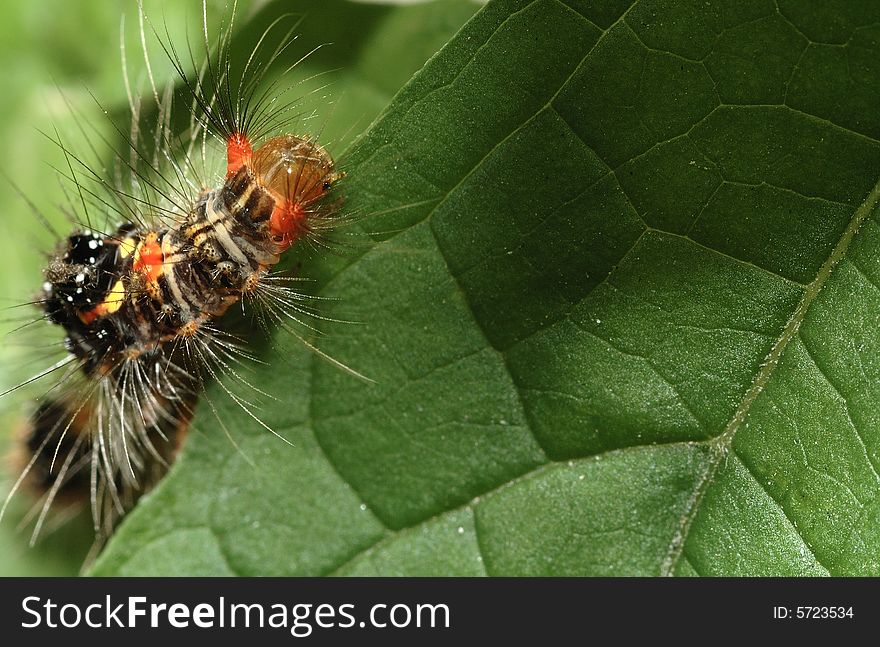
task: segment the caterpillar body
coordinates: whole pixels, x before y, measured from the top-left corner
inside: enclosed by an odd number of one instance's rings
[[[134,187],[100,181],[90,189],[71,172],[86,222],[61,241],[45,272],[38,304],[44,318],[63,329],[66,357],[25,383],[60,372],[25,428],[17,463],[20,474],[9,496],[27,483],[42,493],[33,535],[35,539],[54,502],[87,494],[99,542],[106,537],[122,514],[165,473],[182,439],[206,381],[230,374],[238,378],[234,365],[249,355],[236,340],[213,324],[235,303],[247,301],[262,305],[269,318],[281,322],[314,313],[302,296],[272,271],[285,252],[300,240],[328,246],[327,233],[345,221],[333,190],[343,175],[328,152],[311,137],[282,132],[291,120],[292,102],[275,102],[271,92],[255,94],[266,68],[280,58],[291,41],[289,31],[267,58],[257,65],[267,34],[278,25],[274,21],[259,40],[235,83],[228,64],[232,21],[212,54],[205,21],[207,63],[188,74],[172,44],[158,39],[177,71],[193,117],[185,135],[171,133],[171,88],[160,98],[153,85],[159,116],[152,138],[159,152],[150,156],[142,150],[136,124],[125,154],[117,153],[117,159],[133,178]],[[226,171],[215,186],[195,183],[189,158],[197,143],[205,145],[210,138],[220,140],[226,155]],[[98,202],[124,221],[105,231],[90,227],[89,211]],[[174,181],[168,179],[154,167],[160,158],[172,160]],[[245,399],[222,387],[258,421]],[[138,170],[137,162],[153,166],[152,172]],[[132,99],[135,125],[139,110]]]
[[[42,302],[48,318],[65,329],[69,349],[89,375],[114,375],[124,361],[139,361],[161,351],[167,342],[194,337],[204,323],[223,315],[230,305],[258,289],[271,267],[279,263],[280,255],[296,240],[307,234],[316,221],[326,217],[324,205],[315,205],[339,177],[331,158],[320,146],[290,134],[272,139],[254,152],[230,162],[227,181],[221,188],[205,191],[194,204],[182,226],[143,230],[127,222],[110,235],[76,233],[68,239],[64,253],[47,268]]]

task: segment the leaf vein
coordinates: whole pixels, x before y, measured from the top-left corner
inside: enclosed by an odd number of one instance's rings
[[[809,285],[785,326],[779,338],[772,348],[752,383],[722,434],[712,441],[716,450],[706,469],[704,478],[699,481],[690,511],[683,515],[679,534],[680,540],[671,543],[664,565],[668,565],[663,574],[670,575],[679,559],[691,525],[700,507],[702,500],[724,457],[732,447],[733,440],[754,403],[768,382],[780,360],[787,345],[796,334],[810,307],[836,266],[845,256],[849,246],[862,224],[870,215],[880,199],[880,180],[855,212],[853,217],[837,244],[819,270],[815,278]]]
[[[878,473],[877,467],[873,462],[864,439],[852,415],[848,398],[842,392],[819,362],[816,357],[807,340],[803,335],[799,333],[798,338],[801,342],[810,361],[823,381],[830,387],[836,396],[841,401],[849,425],[852,429],[859,444],[865,456],[866,461],[874,476],[875,481],[880,483],[880,473]]]
[[[819,566],[820,566],[830,575],[832,570],[825,565],[810,545],[807,539],[797,528],[794,521],[789,515],[782,505],[772,494],[768,489],[765,484],[758,479],[751,466],[736,452],[735,448],[731,448],[731,452],[745,469],[753,480],[765,493],[771,501],[775,504],[782,514],[785,519],[790,523],[793,531],[801,540],[804,547]]]
[[[615,448],[593,454],[580,457],[576,459],[552,460],[531,469],[487,491],[477,495],[471,500],[459,506],[440,511],[413,524],[399,528],[391,530],[376,541],[365,547],[331,570],[329,574],[335,574],[357,560],[364,554],[376,549],[400,536],[404,535],[423,525],[436,520],[445,515],[471,508],[474,512],[475,528],[478,523],[478,504],[485,498],[531,479],[539,477],[544,473],[568,464],[575,460],[588,460],[615,453],[656,447],[677,445],[692,446],[706,444],[698,442],[677,440],[669,443],[652,443]],[[485,546],[480,549],[484,559],[484,566],[488,573],[490,569],[486,561]]]

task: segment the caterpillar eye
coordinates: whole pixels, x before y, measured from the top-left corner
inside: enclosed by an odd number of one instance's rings
[[[327,191],[332,187],[332,183],[329,181],[324,181],[322,184],[322,190],[326,192]]]

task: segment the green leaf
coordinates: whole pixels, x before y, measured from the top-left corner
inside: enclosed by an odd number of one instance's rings
[[[408,83],[348,157],[350,202],[373,240],[344,262],[303,267],[322,278],[322,294],[342,299],[329,313],[364,324],[331,326],[320,348],[376,381],[366,384],[321,361],[281,332],[256,378],[261,387],[284,397],[262,416],[294,446],[270,436],[214,389],[210,396],[241,451],[235,449],[204,405],[183,456],[171,475],[127,520],[94,569],[95,574],[213,573],[262,574],[652,574],[707,575],[880,574],[880,331],[880,223],[878,217],[880,150],[880,6],[872,2],[723,1],[503,0],[490,2]]]
[[[66,204],[52,168],[67,168],[62,150],[41,133],[58,134],[73,153],[87,155],[93,145],[102,150],[100,137],[113,138],[117,133],[101,109],[107,107],[117,125],[127,133],[129,120],[119,47],[121,10],[125,12],[124,33],[131,88],[149,96],[135,5],[122,9],[116,4],[98,0],[58,6],[51,2],[13,3],[0,7],[0,54],[17,63],[4,74],[0,96],[0,127],[6,151],[2,169],[62,232],[71,226],[60,206]],[[313,2],[254,3],[238,0],[238,57],[247,57],[254,40],[274,17],[299,11],[303,18],[291,53],[299,57],[320,44],[324,46],[297,69],[293,82],[322,73],[309,87],[328,86],[314,98],[322,128],[334,152],[370,123],[405,81],[480,7],[470,0],[444,0],[411,7],[389,7],[387,3],[355,4],[340,0],[324,0],[319,12]],[[87,515],[74,524],[60,524],[63,515],[51,519],[34,548],[27,547],[31,526],[16,527],[35,503],[25,491],[15,498],[0,527],[0,575],[73,575],[79,571],[94,535]],[[0,221],[0,283],[6,307],[31,301],[41,284],[45,255],[57,242],[11,185],[0,179],[0,195],[6,210]],[[13,307],[2,318],[0,353],[0,393],[46,367],[47,359],[38,349],[59,343],[59,332],[48,326],[31,326],[25,331],[9,332],[37,316],[31,308]],[[147,19],[179,47],[187,41],[201,43],[201,5],[144,0]],[[10,442],[33,407],[33,398],[42,396],[52,384],[37,384],[0,399],[1,455],[6,456]],[[152,72],[159,87],[177,78],[167,58],[151,36],[147,27]],[[224,0],[208,0],[209,33],[216,33],[231,6]],[[0,502],[19,473],[3,463]],[[215,572],[203,556],[187,561],[195,572]],[[165,539],[166,543],[198,541],[181,532]],[[222,430],[223,452],[232,449]],[[90,135],[88,139],[79,136],[81,127]]]

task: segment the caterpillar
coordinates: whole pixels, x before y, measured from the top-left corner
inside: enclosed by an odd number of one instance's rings
[[[16,463],[19,475],[0,513],[1,519],[13,494],[26,484],[43,494],[35,509],[34,540],[55,502],[88,495],[97,539],[102,542],[139,496],[162,478],[180,446],[206,383],[228,374],[255,391],[260,390],[239,376],[235,365],[252,357],[239,341],[215,325],[233,304],[248,302],[258,306],[265,323],[286,324],[317,313],[290,284],[297,278],[277,275],[273,270],[291,246],[332,247],[331,232],[347,221],[335,189],[345,175],[316,137],[288,132],[289,125],[303,117],[295,112],[298,99],[278,101],[276,84],[260,87],[267,69],[285,56],[293,40],[290,28],[270,51],[269,36],[281,28],[281,17],[268,26],[236,76],[230,61],[235,4],[215,46],[209,42],[206,4],[202,4],[205,64],[196,65],[189,45],[191,72],[172,42],[149,22],[139,5],[141,38],[152,32],[174,68],[191,120],[182,133],[174,131],[171,110],[175,92],[171,85],[161,93],[150,75],[157,115],[152,132],[141,129],[139,102],[130,94],[132,125],[123,151],[116,153],[116,179],[107,181],[56,140],[69,164],[65,177],[75,186],[73,204],[78,206],[75,230],[63,237],[45,269],[42,289],[35,302],[42,317],[63,331],[65,357],[18,386],[58,375],[24,428]],[[225,166],[216,182],[201,178],[194,158],[216,140],[225,152]],[[222,389],[263,426],[245,398],[224,385]],[[95,227],[95,210],[121,221],[107,228]],[[287,66],[280,79],[306,57]],[[314,352],[321,352],[301,337]]]

